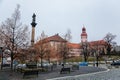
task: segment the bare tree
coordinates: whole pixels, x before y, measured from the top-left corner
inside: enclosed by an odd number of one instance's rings
[[[98,68],[98,63],[100,55],[100,50],[99,45],[100,47],[100,41],[95,41],[94,44],[94,48],[93,48],[95,59],[96,57],[96,65]]]
[[[17,5],[17,6],[13,14],[12,14],[11,18],[8,18],[4,23],[3,21],[0,27],[0,36],[2,36],[1,42],[3,42],[4,46],[10,49],[11,51],[11,70],[13,67],[13,61],[15,53],[17,53],[17,50],[20,48],[25,48],[26,44],[27,46],[29,42],[29,37],[28,26],[24,25],[24,27],[20,21],[20,5]]]
[[[69,42],[70,42],[72,38],[71,31],[69,28],[64,36],[64,39],[68,41]]]
[[[46,55],[48,45],[47,44],[45,40],[46,36],[44,32],[42,32],[38,42],[35,44],[35,48],[37,53],[37,56],[40,57],[41,65],[42,69],[43,67],[43,60],[45,57],[45,53]]]
[[[66,62],[66,60],[69,56],[69,52],[70,48],[68,45],[68,44],[71,39],[72,38],[70,29],[69,28],[63,38],[65,41],[65,42],[60,44],[60,49],[59,47],[60,52],[60,56],[61,56],[63,60],[63,64],[67,63]]]
[[[88,49],[89,43],[85,42],[86,43],[82,43],[83,52],[82,52],[84,56],[84,62],[87,62],[89,55],[89,50]]]
[[[114,41],[113,41],[116,37],[116,35],[111,34],[113,33],[108,33],[104,38],[104,39],[107,43],[106,47],[107,51],[107,53],[110,57],[112,46],[113,46],[117,43]]]

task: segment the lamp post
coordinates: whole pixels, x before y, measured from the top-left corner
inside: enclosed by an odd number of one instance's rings
[[[99,56],[98,51],[96,51],[96,67],[98,67],[98,58]]]

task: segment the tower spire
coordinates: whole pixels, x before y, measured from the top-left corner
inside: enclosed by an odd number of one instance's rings
[[[87,42],[87,35],[85,26],[83,25],[81,36],[81,42]]]

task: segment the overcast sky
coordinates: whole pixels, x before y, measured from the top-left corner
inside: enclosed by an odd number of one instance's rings
[[[59,33],[61,36],[67,32],[67,29],[70,29],[72,33],[72,42],[77,43],[78,43],[81,41],[80,36],[82,31],[81,30],[83,26],[83,23],[86,28],[88,36],[88,41],[92,41],[104,39],[102,38],[109,32],[117,36],[115,40],[120,46],[120,5],[120,0],[0,0],[0,23],[6,20],[6,18],[12,17],[11,16],[11,15],[16,7],[17,4],[20,4],[21,8],[20,7],[21,13],[21,19],[22,23],[28,25],[30,28],[31,31],[31,26],[30,24],[32,20],[32,14],[35,13],[37,17],[36,35],[37,36],[35,37],[40,36],[41,32],[44,31],[46,35],[51,36],[57,33]]]

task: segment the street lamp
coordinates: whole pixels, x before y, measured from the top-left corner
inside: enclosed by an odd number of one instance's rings
[[[96,65],[98,68],[98,61],[99,55],[97,51],[96,58]]]

